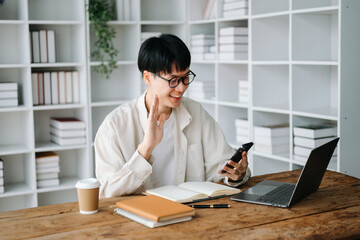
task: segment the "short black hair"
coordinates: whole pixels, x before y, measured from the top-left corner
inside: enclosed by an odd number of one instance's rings
[[[171,73],[172,69],[172,65],[175,64],[177,71],[183,71],[189,68],[191,61],[191,57],[190,52],[185,43],[178,37],[174,35],[168,34],[163,34],[158,37],[152,37],[144,41],[141,46],[139,51],[138,58],[138,67],[141,73],[142,73],[146,70],[155,74],[166,73],[164,74]]]

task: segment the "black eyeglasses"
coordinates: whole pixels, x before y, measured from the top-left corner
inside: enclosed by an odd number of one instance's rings
[[[153,74],[158,77],[168,82],[170,88],[174,88],[178,86],[180,83],[181,82],[185,85],[189,85],[194,79],[196,75],[196,74],[189,70],[189,71],[185,76],[181,77],[174,77],[170,79],[167,79],[160,76],[154,73]]]

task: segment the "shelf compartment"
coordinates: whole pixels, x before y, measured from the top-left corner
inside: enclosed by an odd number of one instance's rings
[[[0,24],[0,64],[27,64],[29,61],[29,52],[27,46],[24,42],[28,42],[29,36],[26,24]]]
[[[215,80],[215,68],[213,64],[201,64],[193,63],[190,68],[196,75],[196,77],[193,82],[189,86],[186,93],[189,97],[197,100],[198,101],[213,101],[215,98],[216,93]],[[203,83],[203,87],[202,88],[200,84]]]
[[[31,125],[33,124],[33,120],[31,118],[32,114],[28,111],[20,111],[18,112],[10,112],[4,113],[6,112],[0,114],[0,133],[1,131],[0,140],[0,145],[3,150],[7,150],[7,146],[11,147],[14,146],[18,146],[23,149],[24,145],[27,148],[33,148],[33,134]]]
[[[30,81],[28,79],[28,68],[0,68],[0,74],[1,78],[0,83],[4,83],[8,82],[17,83],[18,89],[18,105],[19,107],[24,106],[31,107],[32,105],[32,101],[31,94],[29,90],[30,89],[31,89]]]
[[[261,18],[252,20],[252,46],[252,60],[257,61],[285,61],[289,60],[289,16],[287,15],[268,18]]]
[[[37,148],[48,148],[52,146],[68,147],[70,146],[62,146],[54,144],[50,141],[50,118],[55,117],[75,117],[85,122],[86,124],[86,132],[88,132],[88,128],[87,117],[86,113],[84,109],[64,109],[60,110],[50,110],[38,111],[34,112],[34,123],[35,139],[35,143]]]
[[[251,3],[252,15],[262,14],[279,12],[286,11],[290,10],[289,9],[289,0],[252,0]]]
[[[16,210],[20,209],[27,208],[37,207],[36,194],[28,194],[16,196],[3,197],[2,198],[0,193],[0,195],[0,210],[1,212],[8,211]]]
[[[59,1],[55,0],[28,0],[28,10],[29,20],[45,20],[49,21],[53,20],[70,21],[79,21],[84,19],[85,9],[85,5],[83,0],[63,0]]]
[[[237,145],[236,137],[237,135],[235,123],[235,119],[240,118],[248,118],[248,109],[246,108],[242,108],[223,106],[219,106],[218,113],[219,111],[218,122],[225,136],[228,143],[235,145]],[[250,132],[249,135],[250,137]]]
[[[338,59],[339,28],[338,19],[338,10],[333,10],[331,11],[327,11],[316,13],[312,13],[294,14],[292,24],[293,33],[292,36],[292,60],[299,61],[337,61]]]
[[[218,101],[227,101],[237,103],[239,103],[239,99],[242,89],[239,89],[239,80],[248,80],[248,90],[244,89],[244,93],[248,95],[248,102],[250,99],[250,86],[248,78],[248,64],[219,64],[218,73]]]
[[[95,137],[99,127],[104,120],[107,115],[113,110],[119,106],[105,106],[103,107],[92,107],[92,113],[91,111],[92,121],[92,142],[94,142]]]
[[[131,100],[137,97],[141,94],[140,90],[141,86],[140,78],[141,74],[135,65],[131,66],[126,66],[120,65],[114,70],[112,75],[110,75],[110,79],[106,79],[100,74],[96,72],[91,67],[91,98],[92,102],[112,101],[116,101]],[[105,95],[102,93],[106,93]]]
[[[207,20],[209,19],[204,18],[204,13],[206,8],[210,1],[204,0],[192,0],[194,1],[189,2],[188,7],[189,17],[189,21]],[[215,9],[215,4],[214,7]]]
[[[0,7],[0,21],[3,20],[26,20],[27,17],[26,12],[26,8],[23,6],[26,6],[26,0],[9,0],[4,2],[3,2],[1,6]]]
[[[52,191],[48,192],[38,193],[38,206],[42,206],[54,204],[58,204],[70,202],[76,202],[77,200],[77,194],[76,189],[71,189],[73,190],[64,190]]]
[[[318,8],[325,7],[338,6],[338,0],[315,0],[317,1],[309,0],[292,0],[292,9],[295,10],[305,9]]]
[[[253,168],[253,176],[267,174],[285,171],[289,171],[289,163],[288,163],[274,159],[261,156],[260,156],[253,154],[253,158],[252,162]]]
[[[9,196],[13,196],[31,193],[35,188],[36,175],[35,170],[35,166],[33,158],[31,152],[26,154],[16,154],[1,156],[3,160],[4,186],[5,190],[5,194]]]
[[[118,56],[115,57],[115,60],[120,61],[136,61],[138,52],[139,46],[140,41],[135,40],[140,39],[138,31],[138,27],[136,25],[112,24],[111,26],[115,31],[115,37],[113,40],[114,48],[119,51]],[[92,50],[95,42],[97,39],[93,30],[90,30],[90,50]],[[96,62],[98,59],[91,57],[91,62]]]
[[[285,65],[253,65],[253,105],[257,107],[262,107],[275,108],[283,110],[289,110],[289,71],[289,66]]]
[[[185,21],[186,17],[186,5],[183,0],[155,0],[151,1],[145,0],[140,0],[141,10],[140,8],[141,14],[141,21]]]
[[[333,66],[319,65],[315,66],[311,65],[293,65],[292,74],[292,105],[293,103],[292,109],[295,111],[324,115],[335,117],[337,116],[339,87],[338,82],[338,66]]]
[[[86,59],[85,56],[85,31],[82,25],[72,24],[68,25],[64,24],[52,24],[54,25],[48,24],[47,25],[41,24],[31,24],[29,27],[30,31],[39,30],[55,30],[55,47],[56,63],[84,63]],[[42,63],[46,65],[47,63]],[[51,63],[47,64],[51,65]]]
[[[60,171],[59,176],[61,185],[57,188],[68,188],[72,184],[75,189],[75,184],[77,180],[87,178],[91,176],[90,174],[93,172],[92,165],[93,165],[90,160],[88,149],[74,149],[72,150],[63,150],[55,152],[59,154],[60,160],[59,165],[60,163]]]

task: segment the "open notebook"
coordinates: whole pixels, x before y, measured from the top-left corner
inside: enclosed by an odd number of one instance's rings
[[[143,194],[150,195],[156,195],[176,202],[185,203],[202,201],[217,198],[228,196],[241,192],[239,189],[234,188],[224,185],[211,182],[186,182],[177,186],[171,185],[148,190]]]

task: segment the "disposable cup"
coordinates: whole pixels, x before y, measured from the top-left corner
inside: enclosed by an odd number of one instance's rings
[[[96,178],[89,178],[87,179],[79,180],[76,184],[77,192],[78,196],[78,200],[80,212],[82,214],[93,214],[97,212],[98,212],[99,189],[100,185],[100,184]]]

